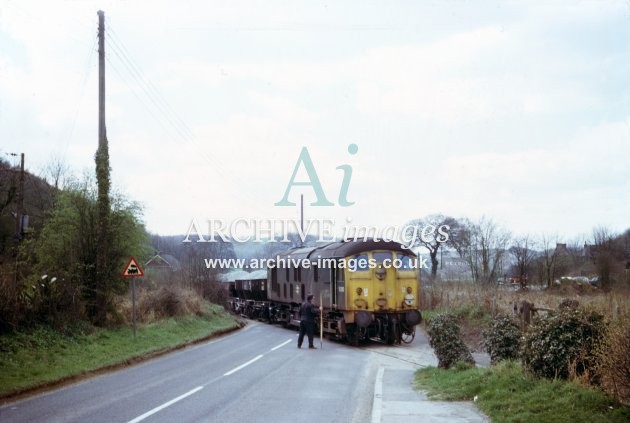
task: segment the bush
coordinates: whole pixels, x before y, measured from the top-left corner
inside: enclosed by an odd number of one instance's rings
[[[579,301],[574,299],[569,298],[565,298],[559,303],[558,308],[562,310],[565,309],[577,309],[579,306]]]
[[[24,296],[22,294],[22,288],[13,281],[9,276],[8,270],[8,266],[3,266],[0,276],[0,333],[10,332],[15,330],[26,318],[26,304]]]
[[[598,352],[598,373],[603,390],[614,396],[621,402],[630,406],[630,322],[626,321],[622,322],[610,327],[606,335],[606,339],[601,345]]]
[[[483,332],[484,339],[484,345],[491,358],[491,363],[495,364],[502,360],[514,359],[518,358],[521,339],[521,331],[518,324],[511,318],[505,315],[500,315],[493,319],[488,329]]]
[[[137,297],[137,317],[138,321],[148,323],[157,320],[171,317],[175,317],[194,314],[199,315],[203,314],[205,307],[204,301],[199,295],[192,291],[176,286],[170,286],[166,287],[162,287],[156,290],[151,290],[141,291]],[[129,315],[129,321],[131,319],[130,303],[124,312]]]
[[[198,290],[204,299],[212,303],[221,305],[226,306],[228,302],[228,294],[227,290],[223,287],[219,281],[212,279],[208,280],[199,287]]]
[[[460,361],[467,363],[474,364],[474,361],[470,352],[462,340],[457,319],[452,315],[447,313],[443,313],[432,318],[428,326],[428,334],[431,347],[433,348],[438,359],[438,367],[443,368],[448,368]]]
[[[605,333],[606,328],[604,317],[597,312],[580,309],[564,309],[556,313],[551,313],[543,318],[536,319],[525,336],[522,353],[522,360],[526,369],[539,376],[551,378],[568,378],[569,374],[580,375],[594,375],[594,354]]]

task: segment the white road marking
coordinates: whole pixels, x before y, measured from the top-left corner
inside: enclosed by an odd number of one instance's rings
[[[129,423],[137,423],[167,407],[197,392],[203,388],[203,386],[199,386],[184,394],[177,397],[139,416],[128,422]]]
[[[381,423],[382,411],[382,403],[383,391],[382,387],[384,371],[384,367],[379,367],[375,381],[373,402],[372,413],[372,423]]]
[[[274,351],[291,342],[292,340],[290,339],[286,341],[281,344],[276,346],[270,349],[272,350],[269,351]]]
[[[247,362],[225,373],[224,376],[228,376],[234,373],[251,364],[263,357],[263,355],[258,355],[258,356]]]
[[[128,423],[137,423],[158,412],[187,397],[195,393],[204,388],[208,383],[201,386],[199,386],[186,393],[175,398],[129,421]],[[261,354],[245,363],[236,367],[233,369],[225,373],[223,376],[228,376],[236,372],[253,363],[263,357],[264,355]],[[273,351],[285,345],[292,340],[288,340],[283,343],[271,349]],[[214,381],[220,378],[216,378]]]

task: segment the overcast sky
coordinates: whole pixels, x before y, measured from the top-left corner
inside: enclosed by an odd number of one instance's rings
[[[117,189],[143,204],[147,229],[162,234],[185,233],[191,219],[298,218],[298,207],[276,207],[286,189],[302,147],[307,147],[326,195],[335,207],[307,207],[306,217],[381,226],[402,224],[411,219],[437,212],[473,218],[488,216],[517,233],[557,233],[569,237],[589,233],[594,226],[605,225],[618,232],[630,227],[630,3],[626,1],[419,1],[291,1],[113,2],[0,0],[0,155],[25,152],[27,169],[39,174],[51,160],[64,160],[77,175],[92,170],[97,143],[97,9],[106,11],[107,125],[113,181]],[[344,172],[335,168],[343,164],[353,167],[347,198],[356,204],[343,208],[337,203]],[[316,200],[312,189],[303,189],[307,204]],[[299,202],[299,189],[295,188],[288,199]],[[348,144],[358,145],[357,154],[348,153]],[[301,168],[298,179],[307,177]]]

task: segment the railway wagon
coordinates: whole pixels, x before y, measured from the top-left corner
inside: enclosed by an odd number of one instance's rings
[[[335,242],[321,246],[291,249],[275,256],[275,265],[268,268],[267,303],[262,316],[270,322],[278,322],[288,325],[299,326],[299,305],[306,297],[307,293],[314,293],[315,301],[322,306],[322,331],[356,345],[361,339],[376,338],[389,344],[412,341],[415,334],[415,327],[422,319],[418,306],[419,293],[419,281],[415,255],[399,243],[369,240]]]
[[[260,270],[249,272],[238,269],[221,276],[230,297],[228,302],[232,311],[243,316],[254,319],[264,318],[268,314],[267,287],[267,270]]]

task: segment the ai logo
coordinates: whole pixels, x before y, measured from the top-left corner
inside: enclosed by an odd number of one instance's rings
[[[296,204],[288,200],[292,186],[311,186],[318,201],[311,203],[311,206],[334,206],[335,204],[329,201],[326,197],[309,153],[307,147],[303,147],[301,151],[289,182],[283,197],[279,202],[274,203],[275,206],[295,206]],[[335,168],[343,171],[343,178],[340,189],[338,200],[340,206],[345,207],[355,204],[347,199],[349,186],[352,174],[352,166],[345,164]],[[296,182],[295,178],[302,164],[308,177],[308,181],[300,182]],[[358,147],[355,143],[348,146],[348,151],[352,156],[358,152]]]

